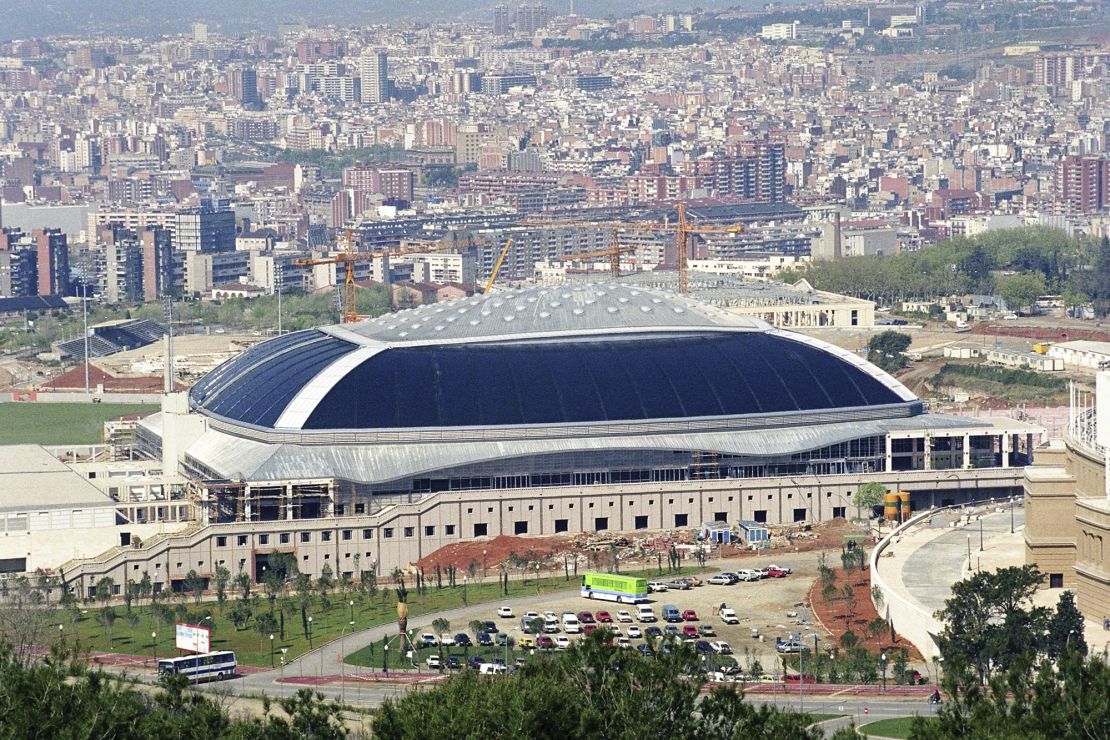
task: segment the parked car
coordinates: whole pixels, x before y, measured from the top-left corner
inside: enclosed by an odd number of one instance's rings
[[[669,589],[665,583],[657,581],[653,581],[648,583],[648,589],[649,593],[665,592]]]
[[[620,622],[627,623],[632,622],[633,618],[631,614],[626,610],[619,610],[616,615],[616,620]]]
[[[476,669],[486,662],[485,658],[475,655],[470,657],[467,661],[467,665],[472,668]]]
[[[782,571],[787,574],[791,574],[793,570],[789,567],[776,564],[772,564],[767,566],[768,569],[774,569]]]
[[[730,579],[730,585],[738,583],[741,580],[737,572],[724,572],[720,574]]]
[[[726,607],[720,610],[719,615],[722,621],[728,624],[739,624],[739,618],[733,609]]]
[[[730,585],[734,582],[724,574],[716,574],[708,578],[707,582],[712,585]]]
[[[650,645],[646,643],[641,643],[636,646],[636,648],[639,652],[646,657],[654,657],[655,654],[654,651]]]
[[[592,614],[588,611],[582,611],[577,614],[578,621],[584,625],[589,624],[594,624],[595,620]]]
[[[490,634],[486,632],[479,632],[477,635],[477,642],[479,646],[486,647],[491,647],[494,645],[494,641]]]
[[[728,655],[732,654],[732,650],[728,642],[722,641],[714,641],[709,643],[714,652],[720,655]]]
[[[637,606],[636,613],[637,622],[646,623],[655,622],[657,618],[654,611],[650,606],[641,604]]]
[[[780,677],[780,680],[785,683],[796,684],[813,684],[817,683],[816,677],[812,674],[804,674],[785,674]]]
[[[547,650],[553,650],[556,646],[554,641],[550,636],[542,635],[536,638],[536,644],[537,648]]]
[[[507,606],[503,606],[498,608],[497,612],[497,616],[501,618],[514,618],[514,613],[512,608]]]
[[[595,615],[596,622],[608,624],[613,622],[613,619],[609,612],[605,611],[598,611]]]
[[[628,628],[627,634],[629,638],[641,638],[643,635],[641,629],[637,626],[633,625]]]
[[[698,626],[698,631],[701,636],[716,636],[716,632],[712,624],[702,624]]]
[[[682,619],[685,621],[698,621],[698,616],[695,610],[691,609],[687,609],[682,612]]]
[[[628,637],[622,636],[616,636],[614,643],[617,647],[628,649],[634,647]]]
[[[679,627],[674,624],[667,624],[664,628],[664,637],[668,636],[668,635],[676,637],[680,635]]]
[[[488,620],[484,622],[485,631],[490,634],[497,634],[500,630],[494,621]]]
[[[454,637],[448,633],[441,633],[439,640],[441,645],[445,647],[450,647],[455,646],[456,643]]]
[[[563,650],[569,648],[571,644],[571,640],[564,635],[559,635],[553,638],[552,638],[555,645],[556,649]]]
[[[564,631],[569,634],[576,634],[581,632],[581,624],[577,618],[577,616],[572,613],[564,613],[562,616],[562,622]]]
[[[740,581],[751,582],[760,580],[763,576],[761,571],[757,570],[740,570],[736,572]]]
[[[496,634],[494,639],[496,646],[506,646],[508,642],[509,638],[508,633],[500,632]]]
[[[434,654],[429,656],[426,660],[426,664],[427,668],[434,670],[440,670],[442,666],[442,663],[439,655]]]
[[[488,675],[496,675],[505,674],[508,672],[505,666],[492,663],[483,663],[478,666],[479,674]]]
[[[438,639],[433,633],[422,633],[418,641],[418,647],[422,648],[431,647],[436,647],[440,644]]]
[[[663,633],[662,629],[657,626],[653,625],[647,627],[645,631],[645,635],[647,638],[658,639],[662,637]]]
[[[529,635],[525,635],[520,638],[517,642],[518,646],[525,649],[531,649],[536,647],[536,643],[535,638]]]
[[[774,567],[770,567],[765,570],[765,577],[772,578],[783,578],[787,576],[787,572]]]
[[[664,605],[662,611],[663,620],[667,622],[683,622],[681,613],[676,605]]]
[[[668,589],[681,590],[688,590],[692,589],[692,585],[684,579],[674,579],[666,584]]]
[[[446,660],[446,667],[450,670],[459,670],[461,667],[461,662],[459,656],[448,656]]]
[[[776,637],[775,646],[776,651],[780,653],[802,653],[803,645],[799,642],[792,640],[783,641],[782,639]]]
[[[552,615],[551,617],[546,617],[544,623],[543,632],[550,634],[558,633],[560,631],[558,619]]]
[[[682,628],[682,635],[687,638],[691,639],[695,639],[699,637],[699,633],[695,625],[684,625]]]
[[[592,633],[596,630],[598,626],[596,623],[591,622],[589,623],[585,623],[581,625],[582,633],[587,635]]]
[[[527,611],[522,617],[522,622],[528,622],[541,616],[537,612],[533,611]]]
[[[710,654],[714,652],[708,641],[704,640],[697,640],[694,645],[696,652],[705,655]]]
[[[454,645],[461,647],[469,647],[473,645],[472,641],[468,635],[464,633],[459,633],[454,636]]]

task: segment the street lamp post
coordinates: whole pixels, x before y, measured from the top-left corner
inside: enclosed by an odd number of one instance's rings
[[[274,645],[274,635],[271,633],[269,636],[270,645],[271,665],[272,670],[275,668]]]
[[[348,628],[353,628],[355,624],[353,618],[341,633],[341,651],[339,660],[341,667],[341,700],[345,705],[345,635]]]
[[[979,551],[982,552],[984,551],[983,519],[980,515],[979,522],[980,546]]]
[[[157,632],[152,632],[151,634],[153,650],[155,669],[157,671],[158,660],[157,657]]]
[[[313,646],[312,639],[312,627],[313,617],[309,616],[307,619],[308,625],[308,637],[310,644],[310,650]]]
[[[483,579],[487,578],[487,550],[483,548],[482,555],[482,563]]]
[[[1014,517],[1014,498],[1012,495],[1010,498],[1010,533],[1013,534],[1015,530]]]
[[[882,690],[885,694],[886,682],[886,673],[885,675],[887,657],[884,651],[880,656],[881,665],[882,673]]]
[[[284,674],[284,669],[286,662],[286,655],[288,648],[286,647],[281,647],[280,650],[282,652],[281,665],[281,677],[283,680]]]
[[[971,548],[970,535],[968,535],[967,538],[968,567],[969,573],[972,569]]]
[[[468,606],[467,595],[467,589],[468,577],[464,575],[463,582],[462,600],[464,606]]]
[[[350,620],[353,625],[354,617],[353,608],[354,602],[352,598],[350,601],[349,599],[350,615]]]

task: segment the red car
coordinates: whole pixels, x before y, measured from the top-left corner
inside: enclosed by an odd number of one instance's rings
[[[780,680],[785,683],[802,684],[813,684],[817,683],[816,677],[812,674],[784,674]]]
[[[583,622],[580,618],[582,633],[587,635],[593,632],[597,629],[597,625],[593,621],[589,622]]]
[[[612,623],[613,620],[610,614],[606,611],[598,611],[595,616],[597,623]]]
[[[765,572],[765,576],[771,578],[782,578],[788,576],[787,572],[776,568],[768,568]]]
[[[536,638],[536,646],[541,649],[549,650],[553,650],[556,646],[552,638],[546,635],[542,635]]]
[[[699,633],[697,627],[693,625],[684,625],[682,629],[682,633],[686,638],[691,639],[696,639],[699,637]]]
[[[688,609],[682,612],[682,617],[684,621],[698,621],[698,616],[695,610],[691,609]]]
[[[583,625],[590,624],[594,624],[595,620],[592,614],[588,611],[585,611],[578,613],[577,618],[579,622]]]

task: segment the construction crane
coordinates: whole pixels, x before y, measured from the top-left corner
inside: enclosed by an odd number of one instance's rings
[[[332,264],[345,266],[345,274],[342,292],[342,323],[357,323],[361,317],[357,314],[355,287],[354,267],[356,263],[370,261],[386,256],[394,257],[409,254],[431,252],[444,252],[476,246],[496,243],[486,239],[475,239],[469,238],[464,242],[442,240],[422,242],[413,240],[406,247],[386,248],[363,252],[355,251],[352,229],[347,229],[345,233],[346,250],[327,257],[296,260],[293,264],[300,267],[307,267]],[[500,261],[504,259],[511,243],[510,239],[502,251]]]
[[[728,227],[701,227],[692,225],[687,221],[685,204],[680,202],[677,206],[677,222],[673,224],[656,222],[629,222],[549,221],[539,221],[523,222],[523,225],[537,227],[609,227],[612,232],[612,245],[607,249],[564,256],[564,259],[581,259],[609,255],[611,267],[615,277],[619,272],[619,257],[622,252],[634,251],[637,247],[619,245],[617,235],[619,230],[654,232],[663,231],[673,231],[676,235],[676,253],[678,276],[678,292],[686,294],[689,290],[688,263],[688,237],[692,234],[736,234],[743,231],[741,224]]]

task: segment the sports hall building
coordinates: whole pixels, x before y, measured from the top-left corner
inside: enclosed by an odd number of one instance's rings
[[[302,571],[318,574],[326,562],[337,575],[406,565],[449,543],[481,537],[699,527],[704,522],[814,523],[856,514],[852,495],[867,480],[910,494],[916,508],[1019,493],[1022,471],[1042,430],[1016,420],[965,418],[934,414],[900,382],[849,351],[677,294],[615,282],[505,291],[403,311],[365,322],[301,331],[263,342],[217,368],[186,393],[169,394],[160,413],[143,422],[135,434],[139,450],[185,478],[197,522],[186,532],[70,565],[69,576],[90,583],[107,574],[120,583],[148,571],[156,583],[176,587],[191,568],[208,578],[218,565],[258,573],[270,552],[293,552]]]

